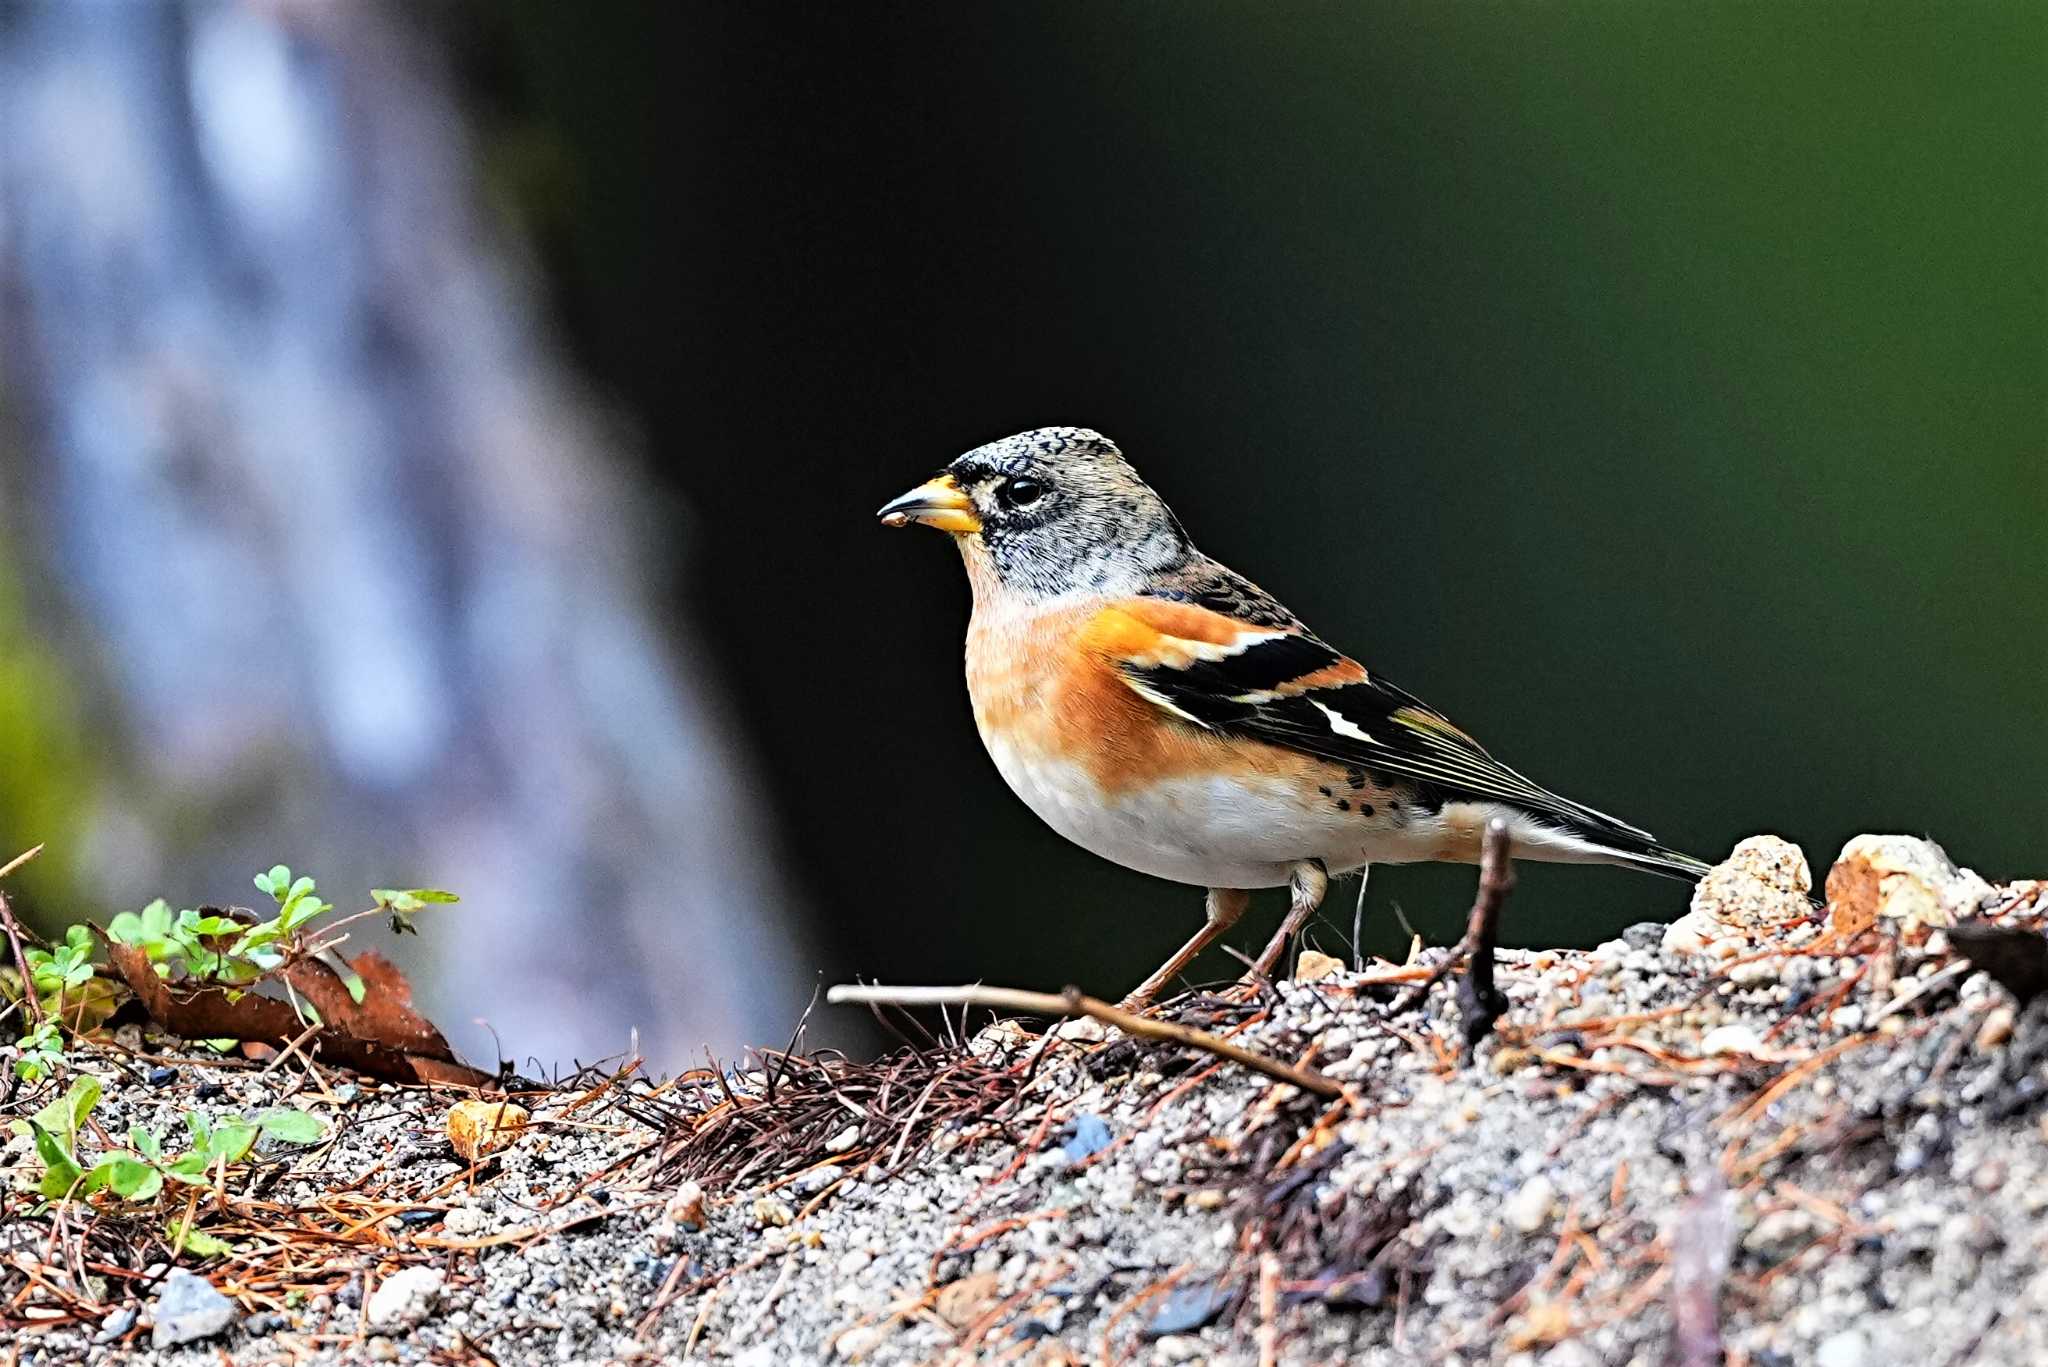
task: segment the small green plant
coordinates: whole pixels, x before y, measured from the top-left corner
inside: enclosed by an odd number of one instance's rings
[[[18,1055],[15,1065],[17,1075],[25,1080],[34,1081],[52,1074],[63,1062],[63,1040],[57,1020],[47,1016],[32,1025],[28,1033],[18,1040]]]
[[[98,1026],[118,1004],[114,984],[97,979],[93,962],[95,944],[88,928],[73,925],[63,940],[49,949],[27,945],[21,954],[27,977],[24,990],[21,971],[15,969],[0,980],[0,989],[23,1014],[27,1026],[18,1043],[15,1072],[26,1081],[48,1076],[62,1060],[62,1030],[67,1027],[75,1032]]]
[[[81,988],[94,977],[93,958],[94,946],[90,930],[81,924],[67,928],[65,940],[48,951],[31,946],[23,952],[29,968],[32,987],[38,997],[51,999],[52,1005],[66,992]]]
[[[129,1148],[108,1151],[88,1167],[79,1156],[81,1134],[102,1093],[98,1079],[88,1075],[76,1077],[64,1095],[16,1126],[17,1132],[32,1134],[45,1170],[36,1189],[51,1201],[88,1199],[102,1191],[135,1205],[153,1202],[163,1191],[167,1180],[201,1187],[210,1183],[216,1173],[245,1160],[261,1136],[296,1145],[312,1145],[323,1141],[327,1128],[314,1114],[291,1108],[273,1108],[249,1120],[235,1113],[210,1121],[191,1111],[183,1117],[192,1143],[183,1153],[167,1154],[159,1137],[137,1125],[129,1128]],[[191,1228],[187,1220],[173,1219],[165,1228],[174,1248],[204,1256],[229,1251],[229,1246],[215,1237]]]
[[[378,908],[388,913],[388,924],[393,933],[406,934],[417,934],[417,930],[410,917],[431,905],[456,903],[460,898],[452,892],[440,889],[372,889],[372,897]]]
[[[458,902],[456,893],[430,888],[373,890],[373,907],[328,921],[335,907],[319,897],[315,880],[280,864],[254,877],[253,884],[276,904],[268,917],[206,909],[173,910],[160,898],[139,911],[116,914],[106,931],[110,940],[143,952],[157,976],[184,984],[220,986],[232,998],[301,958],[321,954],[347,939],[341,928],[366,916],[385,915],[395,933],[415,933],[411,917],[430,906]],[[17,1001],[25,1019],[16,1048],[15,1071],[26,1080],[51,1077],[63,1061],[63,1032],[79,1033],[98,1026],[120,1002],[120,988],[97,970],[95,936],[86,925],[72,925],[52,949],[28,947],[22,952],[29,980],[21,996],[34,999],[36,1011]],[[361,983],[350,980],[350,990],[361,997]]]

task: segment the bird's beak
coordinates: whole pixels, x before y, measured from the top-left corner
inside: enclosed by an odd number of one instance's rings
[[[885,504],[876,514],[885,526],[899,527],[918,522],[950,533],[963,534],[981,531],[981,524],[974,511],[972,502],[949,475],[941,475]]]

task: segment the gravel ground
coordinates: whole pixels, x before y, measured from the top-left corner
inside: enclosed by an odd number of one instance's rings
[[[0,1235],[0,1293],[22,1362],[740,1362],[1312,1363],[1706,1364],[2029,1363],[2048,1361],[2048,1006],[2025,1008],[1921,926],[1836,934],[1798,903],[1718,938],[1647,924],[1590,951],[1500,954],[1508,1014],[1465,1063],[1450,982],[1405,1001],[1435,957],[1280,985],[1254,1001],[1189,997],[1172,1014],[1349,1085],[1333,1103],[1178,1045],[1133,1041],[1079,1021],[1047,1039],[993,1026],[972,1041],[973,1059],[1008,1086],[900,1157],[881,1136],[917,1118],[915,1090],[847,1112],[845,1133],[792,1150],[759,1073],[686,1089],[596,1083],[521,1094],[534,1119],[506,1149],[474,1167],[454,1154],[443,1126],[455,1093],[344,1082],[332,1072],[138,1060],[114,1048],[77,1051],[108,1088],[96,1117],[108,1132],[178,1126],[180,1111],[254,1111],[288,1098],[331,1122],[331,1142],[308,1150],[267,1143],[202,1211],[235,1254],[179,1261],[211,1285],[170,1277],[118,1211],[53,1220],[16,1192]],[[732,1119],[729,1087],[763,1126],[761,1177],[685,1182],[699,1154],[646,1120],[710,1107]],[[2000,922],[2038,928],[2048,908],[2041,884],[1985,891]],[[159,1320],[215,1333],[158,1349]],[[0,1166],[40,1172],[28,1146],[11,1141]],[[932,1056],[923,1075],[960,1065],[959,1051]]]

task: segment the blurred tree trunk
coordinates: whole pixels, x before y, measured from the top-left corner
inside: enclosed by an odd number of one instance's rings
[[[467,902],[424,931],[434,962],[421,987],[451,1035],[485,1054],[487,1019],[515,1058],[588,1059],[626,1049],[632,1028],[657,1064],[784,1033],[801,1002],[794,908],[742,758],[680,625],[648,599],[652,545],[683,532],[638,501],[615,454],[623,441],[546,343],[519,245],[480,208],[473,149],[441,61],[385,7],[281,2],[35,6],[0,13],[0,309],[6,383],[23,415],[15,491],[13,562],[42,586],[43,616],[104,721],[79,868],[108,895],[250,900],[249,873],[280,859],[315,874],[338,905],[375,883],[449,883]]]

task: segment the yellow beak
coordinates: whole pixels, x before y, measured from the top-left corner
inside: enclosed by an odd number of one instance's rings
[[[887,503],[878,512],[879,519],[886,526],[899,527],[918,522],[950,533],[961,534],[980,532],[981,525],[970,500],[949,475],[941,475]]]

